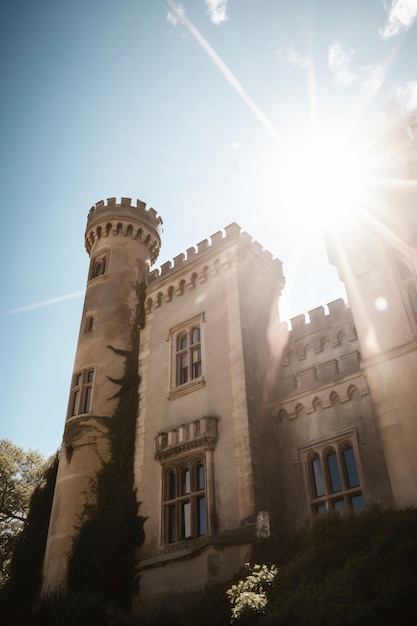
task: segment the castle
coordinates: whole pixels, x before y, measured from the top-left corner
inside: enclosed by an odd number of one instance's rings
[[[155,211],[125,198],[95,204],[88,215],[84,244],[91,259],[81,324],[44,564],[45,585],[55,587],[65,584],[67,559],[84,504],[91,495],[91,483],[110,453],[108,435],[95,416],[113,417],[118,400],[118,383],[123,377],[122,353],[127,354],[136,340],[139,395],[134,437],[134,485],[144,519],[144,540],[137,552],[141,594],[151,599],[201,590],[209,580],[227,580],[240,568],[256,538],[291,532],[326,510],[359,511],[373,505],[398,508],[417,505],[417,227],[415,193],[407,190],[384,196],[373,216],[327,234],[328,254],[345,284],[350,306],[339,300],[315,309],[291,320],[291,331],[279,321],[278,300],[285,283],[282,264],[234,223],[155,270],[149,271],[160,251],[162,222]]]

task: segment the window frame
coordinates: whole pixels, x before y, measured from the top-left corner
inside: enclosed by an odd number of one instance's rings
[[[349,511],[359,512],[365,508],[364,487],[356,431],[350,431],[337,436],[320,440],[302,448],[301,453],[308,496],[310,513],[316,515],[331,510]],[[347,450],[352,450],[352,458],[348,461],[346,454]],[[357,497],[361,497],[360,506],[354,505]],[[352,479],[356,477],[356,482]]]
[[[204,386],[205,382],[203,373],[204,371],[204,335],[203,330],[204,324],[204,316],[202,313],[171,329],[170,334],[170,350],[171,350],[169,379],[170,377],[169,392],[169,399],[184,394]]]
[[[88,284],[99,279],[101,279],[107,276],[109,264],[110,253],[110,249],[102,249],[93,256],[90,261],[90,265],[88,277]]]
[[[94,367],[88,367],[74,373],[72,383],[68,412],[68,418],[76,417],[80,415],[85,415],[91,413],[94,383],[96,372]]]
[[[162,515],[161,544],[167,546],[177,545],[184,542],[204,537],[208,534],[207,478],[205,454],[200,454],[182,458],[177,461],[164,464],[162,468]],[[204,502],[204,515],[201,515],[201,502]],[[200,480],[201,468],[203,472],[203,482],[202,487]]]

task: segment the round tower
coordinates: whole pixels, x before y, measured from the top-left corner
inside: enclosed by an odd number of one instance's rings
[[[140,201],[133,207],[130,198],[122,198],[119,204],[114,197],[100,202],[92,207],[88,215],[85,236],[85,246],[90,259],[85,298],[73,373],[63,441],[50,521],[44,564],[44,589],[58,587],[65,583],[68,555],[87,504],[95,498],[95,477],[111,454],[108,424],[115,414],[125,367],[124,355],[136,350],[137,330],[140,313],[140,294],[146,284],[149,268],[158,256],[161,243],[162,220],[152,208],[147,210],[145,204]]]

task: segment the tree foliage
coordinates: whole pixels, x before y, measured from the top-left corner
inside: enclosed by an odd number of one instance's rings
[[[27,516],[31,497],[36,486],[41,483],[46,461],[39,452],[30,450],[27,451],[15,445],[7,439],[0,439],[0,586],[6,581],[9,573],[10,561],[18,539],[23,529]]]
[[[25,607],[30,605],[38,599],[42,577],[42,568],[53,496],[58,465],[58,453],[47,462],[41,479],[34,489],[30,501],[28,513],[22,529],[16,539],[14,549],[10,561],[8,578],[0,589],[0,623],[5,626],[15,626],[20,623],[20,619],[25,611]]]

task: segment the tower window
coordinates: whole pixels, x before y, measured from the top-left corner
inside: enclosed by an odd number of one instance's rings
[[[94,369],[87,369],[75,374],[73,380],[73,385],[70,398],[70,409],[69,413],[71,417],[76,415],[90,413],[91,408],[94,378]]]
[[[190,459],[172,467],[167,467],[163,473],[163,543],[168,544],[178,542],[185,539],[195,538],[206,534],[206,505],[205,482],[205,471],[204,460],[200,457]]]
[[[94,324],[94,317],[90,315],[86,318],[85,327],[85,332],[88,333],[92,332]]]
[[[319,514],[329,510],[351,510],[359,512],[364,509],[364,501],[361,488],[357,452],[355,448],[355,440],[352,432],[352,437],[330,441],[313,447],[310,446],[302,451],[306,467],[310,506],[313,514]]]
[[[108,265],[108,255],[109,255],[108,251],[103,251],[91,259],[90,266],[89,277],[89,281],[90,281],[101,276],[104,276],[106,273]]]

